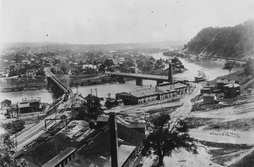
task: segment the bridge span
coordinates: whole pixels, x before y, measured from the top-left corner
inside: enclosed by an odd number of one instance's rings
[[[211,59],[219,59],[229,61],[234,61],[240,63],[247,63],[248,61],[249,60],[240,59],[225,57],[221,57],[217,56],[216,58],[216,56],[212,56],[208,57],[209,56],[205,56],[202,58],[210,60]]]
[[[61,82],[50,70],[49,68],[47,69],[45,69],[45,75],[47,76],[48,88],[49,89],[51,89],[53,94],[54,94],[56,98],[58,98],[62,96],[64,94],[73,94],[72,90]]]
[[[169,75],[170,76],[164,76],[152,75],[144,74],[128,73],[112,72],[107,74],[111,77],[117,77],[119,83],[125,83],[125,77],[133,78],[136,79],[136,85],[138,85],[142,86],[143,84],[143,80],[153,80],[157,81],[157,85],[162,84],[160,83],[167,82],[172,83],[176,81],[179,82],[183,82],[186,80],[179,78],[173,77]]]

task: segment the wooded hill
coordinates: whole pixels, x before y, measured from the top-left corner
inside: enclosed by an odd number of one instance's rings
[[[184,50],[192,54],[197,54],[214,56],[223,57],[237,58],[238,59],[252,57],[254,58],[254,18],[248,20],[242,24],[237,25],[233,27],[210,27],[202,29],[195,37],[184,46]]]

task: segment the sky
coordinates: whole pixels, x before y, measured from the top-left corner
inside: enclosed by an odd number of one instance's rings
[[[173,40],[189,40],[195,36],[202,28],[209,27],[219,27],[232,26],[240,24],[254,16],[254,0],[159,0],[0,0],[1,4],[0,8],[1,10],[0,20],[1,26],[1,34],[0,39],[2,43],[7,42],[56,42],[65,43],[88,44],[128,43],[168,41]]]

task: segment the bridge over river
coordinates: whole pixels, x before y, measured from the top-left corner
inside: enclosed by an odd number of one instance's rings
[[[157,85],[161,84],[159,83],[167,82],[171,83],[176,81],[177,82],[183,82],[187,81],[185,79],[173,77],[172,74],[169,74],[169,76],[168,76],[150,75],[146,74],[128,73],[112,72],[107,74],[111,77],[117,77],[119,83],[125,83],[125,77],[133,78],[136,79],[136,85],[138,85],[142,86],[143,84],[143,80],[153,80],[157,81]],[[170,73],[170,71],[168,72]]]
[[[73,93],[71,89],[67,86],[65,85],[60,81],[58,79],[50,70],[51,69],[45,69],[45,74],[47,77],[48,85],[48,89],[51,89],[52,92],[55,96],[57,98],[61,97],[64,94],[71,94]]]

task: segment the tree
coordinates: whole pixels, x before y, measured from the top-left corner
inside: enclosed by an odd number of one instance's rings
[[[25,121],[21,120],[16,120],[14,121],[13,121],[9,123],[3,125],[3,126],[6,130],[7,131],[12,135],[13,134],[17,133],[25,128]]]
[[[102,63],[99,67],[99,71],[101,71],[105,73],[105,67],[107,67],[103,64]]]
[[[7,133],[3,135],[3,146],[2,150],[0,154],[0,166],[10,167],[15,166],[15,161],[14,156],[15,152],[14,150],[15,146],[13,142],[13,141],[10,140],[10,135]]]
[[[105,66],[108,67],[112,67],[110,66],[114,65],[114,63],[112,59],[106,59],[104,63]]]
[[[90,94],[85,98],[86,100],[85,106],[87,107],[87,113],[89,113],[97,116],[98,115],[102,113],[101,105],[100,100],[98,97]]]
[[[7,133],[3,135],[3,146],[1,151],[0,152],[0,166],[3,167],[27,167],[28,163],[23,159],[15,159],[14,154],[15,156],[15,146],[14,142],[10,139],[10,135]]]
[[[105,103],[105,105],[107,109],[112,109],[110,108],[114,107],[118,105],[118,102],[116,100],[113,102],[109,100],[108,99]]]
[[[164,113],[159,116],[151,121],[152,133],[149,134],[143,141],[143,148],[141,152],[142,156],[147,156],[153,154],[157,155],[159,159],[159,162],[157,166],[163,166],[163,160],[165,156],[171,156],[173,151],[180,148],[183,148],[192,153],[197,154],[197,148],[195,144],[195,139],[191,138],[188,133],[188,127],[186,121],[182,119],[178,119],[175,121],[171,120],[169,115],[165,113]]]
[[[233,68],[234,67],[233,62],[227,61],[229,62],[226,62],[223,68],[224,69],[230,70],[229,71],[229,75],[230,73]]]
[[[180,58],[174,57],[175,58],[171,59],[171,61],[173,64],[178,62],[182,62],[178,59]]]
[[[247,76],[252,75],[254,71],[254,68],[253,63],[250,58],[249,58],[248,62],[245,64],[244,65],[244,74]]]

